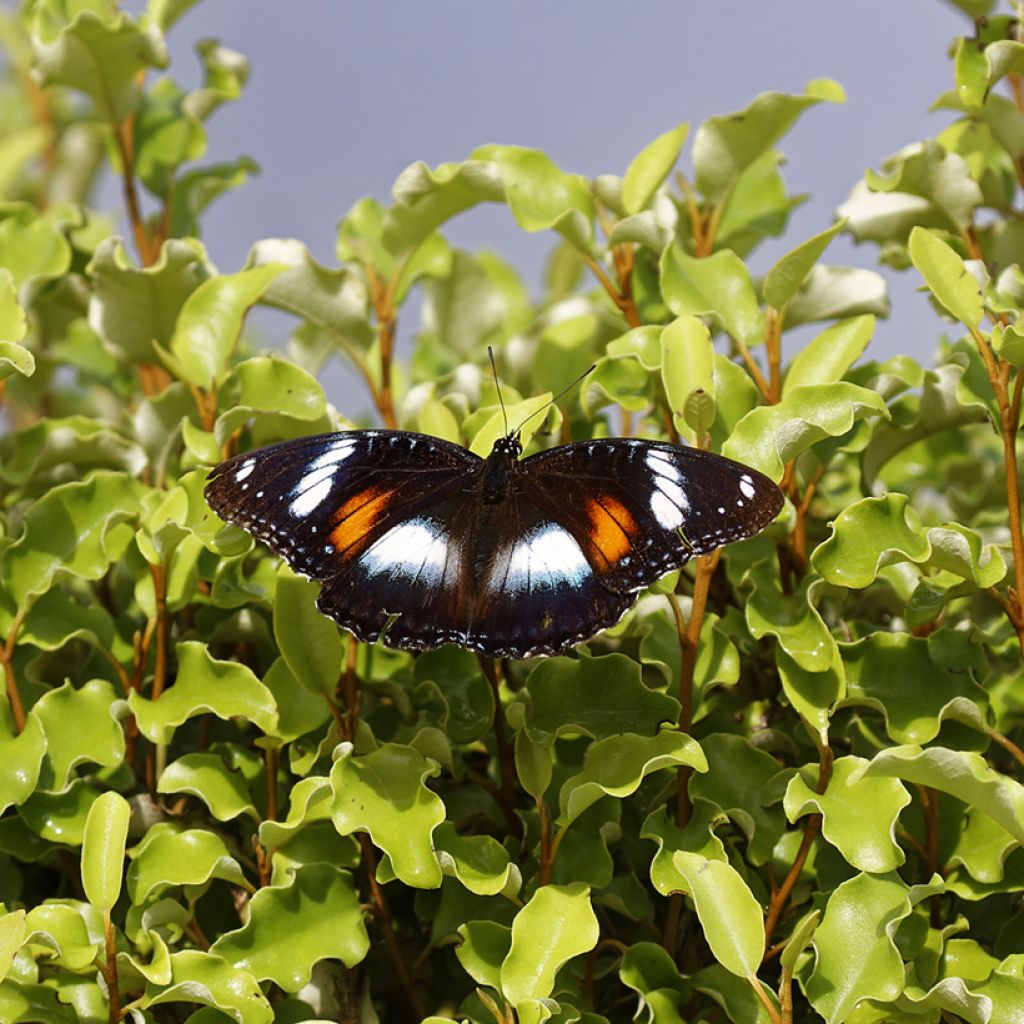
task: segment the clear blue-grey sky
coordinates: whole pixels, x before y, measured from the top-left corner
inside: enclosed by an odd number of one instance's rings
[[[199,70],[192,48],[196,39],[212,36],[251,59],[252,76],[244,96],[213,116],[209,161],[248,153],[263,167],[261,175],[216,203],[204,220],[204,239],[221,270],[237,270],[255,239],[297,236],[322,260],[332,264],[336,221],[365,193],[386,199],[396,175],[411,162],[460,160],[482,142],[516,143],[546,149],[562,167],[588,175],[623,172],[633,155],[655,136],[686,119],[694,129],[706,116],[740,109],[762,90],[801,91],[810,78],[837,78],[849,95],[845,106],[822,105],[807,112],[781,146],[788,158],[784,173],[792,191],[810,193],[812,199],[795,213],[785,239],[765,246],[753,259],[755,271],[832,221],[834,211],[863,172],[903,145],[938,133],[947,116],[927,112],[933,99],[952,85],[948,40],[969,29],[965,18],[942,0],[771,0],[645,0],[631,4],[592,0],[524,0],[503,4],[454,0],[360,3],[325,0],[205,0],[185,16],[171,34],[172,74],[186,86],[198,84]],[[519,266],[532,286],[538,283],[550,236],[525,236],[504,208],[483,207],[464,214],[446,229],[452,242],[467,247],[491,247]],[[880,359],[901,351],[929,359],[941,329],[912,272],[890,276],[894,315],[880,325],[868,354]],[[829,261],[875,267],[875,250],[839,239],[828,252]],[[327,376],[328,396],[342,408],[352,407],[346,375]],[[279,339],[289,329],[284,319],[270,318],[262,328]],[[103,202],[116,208],[118,191],[111,183]]]

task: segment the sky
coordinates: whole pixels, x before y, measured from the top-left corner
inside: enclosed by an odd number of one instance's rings
[[[784,239],[768,241],[751,259],[754,272],[763,272],[782,254],[825,227],[862,173],[902,146],[939,133],[949,115],[928,112],[932,101],[953,83],[948,41],[970,28],[964,16],[943,0],[770,0],[639,0],[631,5],[597,0],[522,0],[505,4],[450,0],[361,3],[332,0],[204,0],[170,31],[171,74],[187,88],[200,83],[195,40],[212,36],[251,60],[251,80],[241,99],[219,110],[211,121],[207,163],[245,153],[261,164],[261,174],[211,207],[204,218],[204,240],[221,272],[237,270],[254,240],[270,237],[301,238],[317,258],[333,266],[336,223],[358,198],[371,193],[386,202],[393,181],[408,163],[464,160],[476,146],[491,142],[541,147],[564,169],[588,175],[623,172],[634,155],[653,138],[684,120],[694,129],[708,116],[739,110],[763,90],[800,92],[811,78],[832,77],[844,85],[847,104],[812,107],[780,145],[788,160],[783,172],[791,191],[812,195],[795,213]],[[447,224],[448,239],[464,248],[491,248],[515,264],[536,291],[553,237],[521,232],[505,208],[482,206]],[[892,318],[879,324],[867,355],[880,359],[904,352],[930,362],[942,328],[912,272],[887,273],[893,305]],[[839,238],[827,253],[827,261],[875,268],[876,250]],[[323,378],[329,399],[344,411],[352,406],[352,377],[334,370]],[[283,341],[291,325],[282,315],[263,315],[258,326],[272,340]],[[115,210],[120,200],[116,182],[106,183],[100,204]]]

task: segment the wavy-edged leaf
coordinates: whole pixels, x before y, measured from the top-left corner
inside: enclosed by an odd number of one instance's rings
[[[203,713],[211,713],[222,719],[241,718],[251,722],[265,733],[273,735],[277,726],[277,708],[272,694],[247,666],[234,662],[215,660],[204,643],[185,641],[177,644],[178,672],[174,685],[165,690],[157,700],[149,700],[133,690],[128,697],[129,706],[143,735],[155,743],[168,743],[177,727],[189,719]]]
[[[844,381],[795,388],[777,404],[755,408],[740,421],[722,448],[724,455],[758,469],[776,481],[781,478],[785,464],[823,439],[843,436],[862,418],[873,415],[889,418],[884,399],[877,393]]]
[[[786,790],[783,805],[790,822],[813,812],[822,813],[822,833],[853,867],[861,871],[879,874],[894,871],[905,859],[902,849],[893,839],[899,814],[911,801],[911,796],[898,780],[864,776],[868,761],[855,755],[836,759],[824,794],[816,793],[817,771],[802,770],[792,777]]]
[[[599,937],[599,925],[591,905],[589,887],[578,883],[563,886],[549,885],[540,887],[516,916],[512,924],[510,949],[500,968],[500,990],[508,1001],[516,1006],[526,1001],[546,998],[553,993],[557,971],[572,958],[593,948]]]
[[[272,981],[287,992],[297,992],[310,981],[314,964],[326,958],[338,959],[351,969],[365,958],[370,945],[358,897],[350,872],[326,864],[313,864],[297,868],[288,883],[260,889],[250,900],[248,921],[242,928],[222,934],[210,951],[261,981]]]
[[[582,770],[569,777],[562,786],[559,795],[559,824],[568,826],[594,803],[606,795],[622,798],[634,793],[646,776],[661,769],[686,765],[700,772],[707,771],[707,763],[699,744],[688,735],[666,729],[654,736],[644,736],[628,733],[594,742],[588,747]]]
[[[395,875],[406,884],[418,888],[437,888],[441,884],[442,872],[433,848],[433,832],[446,818],[444,805],[439,797],[426,786],[426,780],[439,774],[440,767],[411,746],[387,743],[364,755],[354,756],[351,744],[341,744],[330,776],[333,795],[331,817],[337,831],[344,836],[359,831],[368,833],[375,844],[389,856]]]
[[[916,226],[910,233],[909,248],[911,259],[939,303],[954,317],[970,328],[977,328],[983,314],[981,288],[976,278],[968,272],[963,260],[952,248],[933,231]]]
[[[18,806],[31,797],[35,791],[46,750],[45,732],[37,714],[28,713],[23,731],[16,734],[5,727],[0,738],[0,814],[12,806]],[[0,667],[0,676],[4,676],[4,670]]]
[[[898,997],[905,984],[904,964],[893,939],[897,926],[910,914],[915,904],[928,895],[942,890],[940,879],[927,886],[907,887],[894,871],[883,875],[860,874],[840,884],[829,896],[823,919],[815,932],[813,942],[817,957],[814,969],[806,983],[806,992],[815,1010],[823,1016],[828,1024],[840,1024],[848,1019],[858,1004],[867,999],[890,1002]]]
[[[85,481],[73,481],[54,487],[27,511],[22,536],[3,552],[0,573],[10,597],[20,605],[49,589],[55,580],[69,575],[93,581],[105,574],[112,560],[122,552],[129,537],[116,528],[126,519],[139,513],[138,484],[124,473],[99,471]]]
[[[783,398],[799,387],[830,383],[840,380],[847,371],[865,350],[874,332],[875,318],[871,313],[842,320],[830,326],[808,343],[794,358],[787,371],[783,387]]]
[[[181,885],[203,885],[216,877],[245,888],[250,888],[237,862],[230,854],[223,840],[212,832],[201,829],[178,831],[165,823],[150,828],[142,844],[129,854],[132,858],[126,877],[126,888],[132,903],[137,907],[169,887]]]
[[[765,301],[776,310],[782,312],[803,285],[815,264],[835,237],[845,227],[845,222],[839,221],[831,227],[805,241],[775,262],[764,279],[763,292]]]
[[[865,775],[894,777],[933,788],[952,795],[990,816],[1020,843],[1024,843],[1024,786],[1012,779],[993,770],[980,754],[941,747],[922,748],[912,743],[879,751],[865,769]]]
[[[157,786],[157,793],[187,793],[200,799],[208,808],[213,817],[220,821],[228,821],[245,813],[257,820],[258,815],[244,778],[241,773],[228,767],[221,757],[214,753],[192,752],[183,755],[167,767],[160,776]]]
[[[696,316],[680,316],[663,328],[660,335],[661,358],[660,363],[662,379],[668,403],[681,434],[692,444],[712,427],[715,416],[714,352],[708,327]],[[689,413],[695,391],[701,393],[706,412],[696,418]]]
[[[716,960],[733,974],[743,977],[755,976],[765,952],[764,917],[760,906],[739,872],[726,861],[707,858],[695,853],[679,851],[673,854],[673,863],[686,881],[687,891],[693,901],[706,939]]]
[[[318,584],[298,577],[283,569],[278,575],[274,612],[274,633],[281,653],[292,674],[304,689],[319,695],[333,695],[340,676],[343,652],[341,636],[335,623],[317,610],[315,601],[320,589]]]
[[[480,896],[490,896],[502,893],[511,895],[517,892],[522,881],[519,869],[510,859],[507,851],[494,837],[486,835],[461,836],[456,833],[454,825],[448,820],[438,826],[433,835],[433,839],[443,873],[456,878],[471,892]]]

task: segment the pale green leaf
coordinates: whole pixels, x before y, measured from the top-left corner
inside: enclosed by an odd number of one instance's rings
[[[93,803],[87,816],[81,851],[81,864],[82,884],[89,902],[100,910],[110,911],[120,895],[124,865],[125,849],[131,812],[128,802],[119,794],[111,791],[103,794]]]

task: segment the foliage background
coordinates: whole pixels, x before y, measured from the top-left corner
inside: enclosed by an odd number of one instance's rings
[[[39,0],[0,21],[11,70],[0,94],[0,368],[8,429],[0,441],[0,663],[7,697],[0,720],[0,1019],[14,1021],[280,1021],[414,1019],[493,1021],[1016,1021],[1024,1001],[1021,747],[1024,558],[1016,454],[1023,380],[1020,190],[1024,181],[1024,51],[1017,16],[975,1],[950,52],[949,128],[901,151],[855,184],[836,221],[807,238],[787,230],[794,206],[777,147],[811,107],[823,119],[845,98],[837,82],[816,78],[801,93],[762,93],[741,111],[667,129],[615,173],[583,179],[534,149],[488,144],[460,163],[409,166],[386,202],[359,200],[341,220],[329,267],[295,239],[255,240],[243,268],[218,271],[200,240],[208,205],[255,172],[247,157],[207,162],[209,119],[240,96],[249,77],[245,58],[210,41],[197,44],[204,82],[186,91],[167,73],[166,35],[188,33],[188,0],[153,0],[137,18],[102,0]],[[327,403],[316,376],[332,360],[352,366],[381,422],[428,431],[486,451],[502,424],[483,355],[494,344],[511,401],[527,412],[596,358],[599,368],[537,427],[535,445],[614,432],[681,439],[738,457],[781,481],[788,509],[765,534],[660,581],[621,623],[565,659],[491,664],[450,648],[418,657],[352,643],[313,609],[315,591],[210,513],[201,497],[208,468],[230,452],[352,422]],[[889,302],[880,274],[828,261],[840,232],[929,290],[941,349],[936,366],[864,353]],[[444,233],[452,216],[486,203],[553,245],[539,299],[497,255],[454,248]],[[243,327],[255,305],[286,311],[295,327],[283,353],[253,349]],[[119,180],[130,237],[121,241],[90,200],[104,166]],[[423,305],[409,361],[395,361],[395,337],[415,295]],[[748,268],[766,239],[783,239],[765,275]],[[809,340],[784,361],[783,336],[805,324]]]

